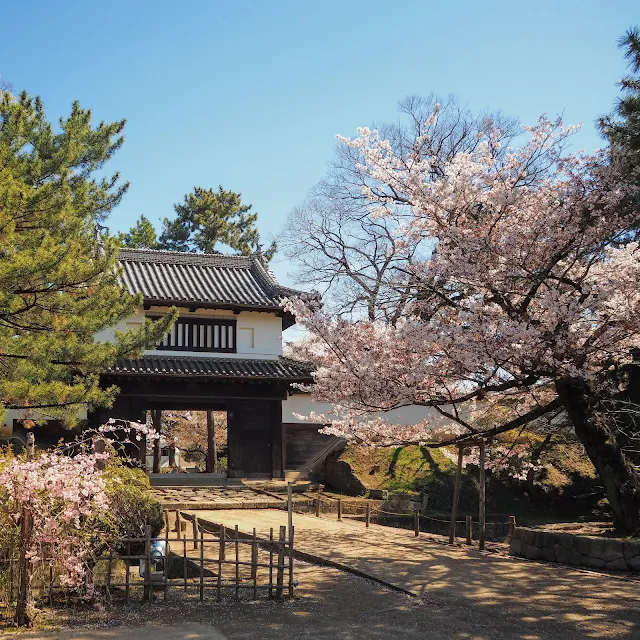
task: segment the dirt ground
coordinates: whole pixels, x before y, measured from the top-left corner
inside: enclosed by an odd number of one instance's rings
[[[516,610],[508,604],[485,605],[443,600],[436,597],[418,598],[396,592],[369,581],[334,569],[299,563],[296,575],[300,583],[295,600],[282,603],[264,600],[255,602],[198,602],[195,593],[187,597],[179,591],[172,592],[167,602],[118,606],[101,611],[60,612],[58,632],[19,634],[25,640],[58,638],[66,640],[171,640],[175,638],[249,640],[266,640],[308,638],[342,640],[413,638],[425,640],[558,640],[575,640],[587,638],[640,638],[640,612],[620,611],[615,617],[586,611],[559,616],[554,613],[523,615],[521,606]]]
[[[152,603],[115,604],[100,610],[60,609],[54,619],[58,632],[42,631],[19,635],[24,639],[105,640],[221,640],[264,640],[308,638],[339,640],[418,638],[425,640],[527,640],[640,639],[640,579],[510,558],[498,553],[484,553],[460,545],[455,547],[438,543],[435,536],[414,537],[412,532],[373,525],[367,530],[363,524],[294,514],[296,550],[370,576],[411,593],[404,593],[336,568],[296,561],[295,579],[299,582],[295,599],[286,602],[225,599],[217,604],[213,587],[205,593],[205,602],[199,602],[195,586],[188,593],[172,587],[165,602],[162,595]],[[240,530],[257,527],[259,533],[287,522],[284,510],[244,510],[201,512],[228,526],[240,525]],[[44,628],[44,615],[38,622]]]

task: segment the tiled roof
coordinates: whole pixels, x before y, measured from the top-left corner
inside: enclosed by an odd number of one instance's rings
[[[122,376],[200,377],[222,379],[280,380],[291,382],[308,382],[312,381],[310,365],[283,357],[276,360],[236,359],[212,357],[145,356],[138,359],[120,359],[107,370],[107,374]]]
[[[138,249],[121,249],[118,259],[123,269],[122,282],[132,294],[142,294],[146,303],[207,306],[222,308],[246,308],[272,310],[279,309],[281,299],[301,292],[281,286],[259,256],[232,256],[216,254],[200,254]]]

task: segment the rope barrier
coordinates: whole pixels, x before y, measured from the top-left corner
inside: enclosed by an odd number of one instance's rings
[[[376,507],[374,503],[370,503],[369,514],[371,518],[382,515],[386,516],[410,518],[414,518],[414,512],[406,513],[395,512],[389,511]],[[367,510],[366,506],[358,506],[352,510],[347,506],[350,502],[342,502],[342,516],[351,516],[366,515]],[[450,525],[452,521],[432,517],[425,514],[421,511],[418,511],[421,519],[440,523],[444,525]],[[509,521],[486,521],[485,525],[508,525],[513,524]],[[334,505],[338,502],[336,498],[324,498],[322,501],[329,504]],[[466,519],[459,519],[455,520],[455,524],[466,524]],[[314,497],[314,504],[316,499]]]

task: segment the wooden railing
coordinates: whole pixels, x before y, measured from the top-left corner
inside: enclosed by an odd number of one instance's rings
[[[171,526],[169,513],[165,512],[165,527],[161,538],[152,538],[150,526],[145,527],[145,538],[121,538],[119,550],[105,551],[94,559],[94,564],[80,593],[65,587],[60,577],[62,572],[55,559],[48,556],[46,548],[41,549],[42,556],[34,565],[31,582],[33,596],[39,605],[82,602],[82,593],[90,582],[93,593],[105,595],[109,601],[151,600],[160,592],[166,600],[168,591],[175,589],[197,595],[201,601],[209,597],[220,601],[225,593],[234,595],[236,599],[273,598],[279,600],[294,596],[293,528],[280,527],[279,532],[270,531],[269,537],[257,535],[255,528],[250,535],[239,532],[237,526],[231,530],[202,523],[193,515],[190,521],[176,513],[175,527]],[[12,619],[18,588],[18,559],[0,554],[0,621]],[[164,552],[156,554],[153,542],[164,542]]]

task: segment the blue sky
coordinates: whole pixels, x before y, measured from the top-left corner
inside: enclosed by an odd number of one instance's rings
[[[407,94],[454,93],[474,109],[498,109],[529,124],[541,113],[563,113],[567,122],[584,122],[577,144],[590,150],[601,144],[592,124],[596,116],[610,109],[617,95],[615,83],[626,70],[615,40],[631,25],[640,21],[637,0],[452,1],[310,0],[197,1],[177,2],[130,0],[126,2],[11,2],[3,7],[3,34],[0,44],[0,78],[42,97],[51,119],[67,113],[73,99],[94,110],[96,120],[127,119],[126,143],[110,165],[131,182],[131,189],[111,219],[111,229],[126,230],[142,213],[155,222],[172,214],[172,206],[196,185],[235,189],[258,212],[262,235],[268,237],[279,232],[289,211],[325,173],[335,145],[335,134],[352,135],[357,126],[395,119],[397,102]],[[280,278],[286,282],[287,265],[277,259],[273,266]]]

